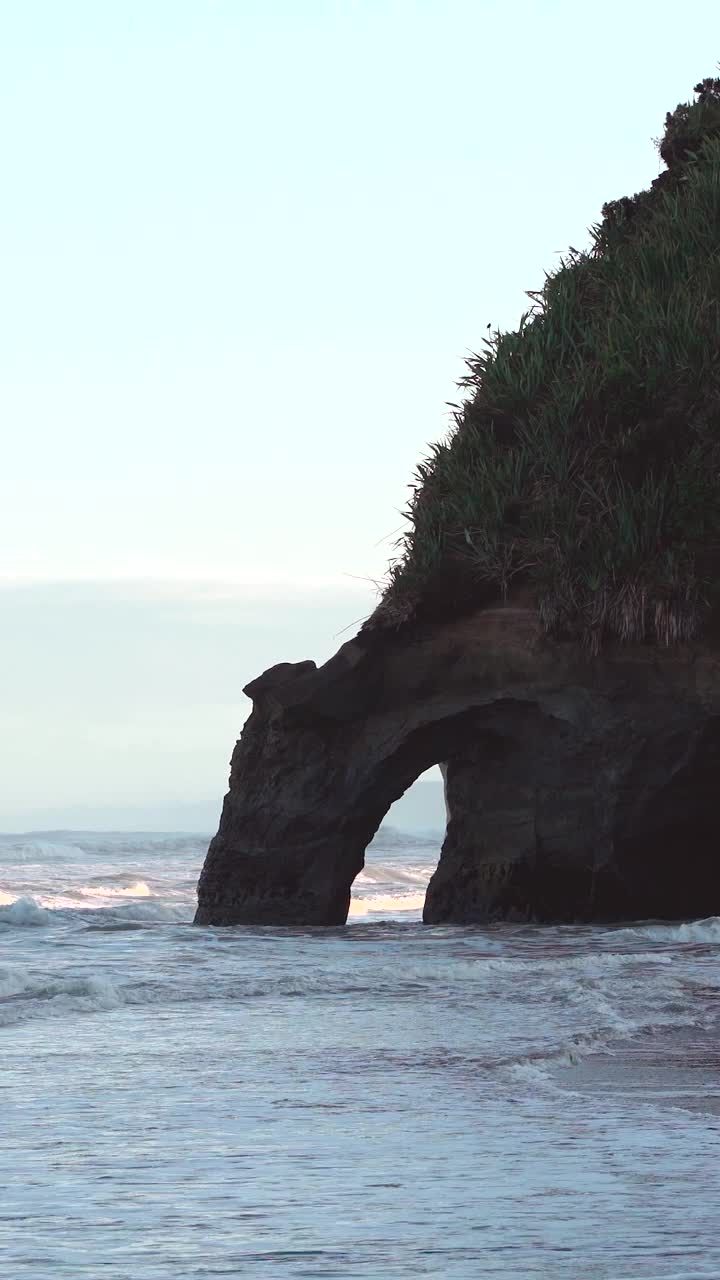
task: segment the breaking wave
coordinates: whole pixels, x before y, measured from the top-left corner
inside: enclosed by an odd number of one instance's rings
[[[98,885],[87,885],[81,886],[75,891],[81,896],[87,898],[144,898],[154,896],[153,891],[145,881],[139,880],[125,886],[114,886],[102,884]]]
[[[633,940],[644,939],[660,943],[682,943],[715,945],[720,943],[720,917],[716,916],[699,920],[683,922],[677,924],[667,923],[649,923],[618,930],[615,936]]]
[[[100,927],[102,922],[109,923],[177,923],[192,919],[193,904],[189,904],[155,901],[127,901],[125,895],[119,895],[122,904],[112,907],[93,906],[80,907],[76,906],[48,907],[42,905],[31,897],[22,897],[0,905],[0,929],[46,927],[56,924],[85,922],[90,927]]]
[[[13,927],[19,928],[44,926],[50,923],[50,912],[40,907],[34,899],[26,897],[21,897],[0,905],[0,926]]]
[[[71,1014],[90,1013],[116,1008],[123,1002],[115,983],[100,975],[73,976],[34,975],[18,967],[0,968],[0,1027],[26,1021],[38,1016],[64,1018]]]
[[[397,912],[417,912],[422,910],[425,898],[425,893],[403,893],[398,894],[374,894],[366,898],[355,898],[351,900],[349,918],[365,917],[372,914],[393,914]]]

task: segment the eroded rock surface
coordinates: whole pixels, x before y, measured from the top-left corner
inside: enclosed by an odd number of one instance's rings
[[[427,922],[471,923],[491,919],[555,921],[623,920],[648,917],[677,918],[715,914],[720,910],[717,864],[720,853],[720,817],[716,797],[720,766],[720,720],[701,708],[646,695],[642,700],[617,702],[604,691],[596,695],[589,725],[499,707],[500,725],[496,732],[486,727],[474,748],[448,762],[445,781],[450,820],[439,865],[428,889],[424,917]]]
[[[428,889],[424,918],[429,922],[474,923],[500,918],[556,921],[706,915],[720,912],[720,891],[715,887],[720,818],[716,798],[720,744],[720,669],[713,654],[699,650],[622,649],[594,661],[575,646],[554,644],[541,635],[532,609],[505,607],[482,611],[467,619],[410,633],[360,633],[319,670],[312,662],[278,665],[246,687],[254,707],[233,755],[229,793],[199,881],[197,923],[208,924],[338,925],[346,920],[352,882],[363,866],[365,849],[393,801],[431,764],[445,762],[450,819],[439,865]]]

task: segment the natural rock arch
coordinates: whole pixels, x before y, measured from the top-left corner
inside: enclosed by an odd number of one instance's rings
[[[720,829],[714,809],[720,734],[720,679],[713,655],[697,650],[622,649],[593,661],[578,646],[554,644],[542,636],[532,609],[507,607],[483,610],[465,620],[394,635],[359,635],[319,669],[311,662],[277,665],[246,687],[255,706],[233,755],[229,794],[199,882],[198,924],[339,925],[346,920],[352,882],[364,864],[365,849],[389,808],[423,770],[437,762],[444,762],[450,819],[438,867],[428,889],[424,919],[466,924],[496,918],[563,920],[709,914],[720,909],[713,870]],[[692,882],[679,889],[690,827],[697,847]],[[695,816],[683,826],[682,814],[690,802]]]

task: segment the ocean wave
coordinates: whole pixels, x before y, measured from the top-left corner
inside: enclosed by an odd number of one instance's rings
[[[0,841],[4,862],[31,863],[46,863],[59,864],[67,861],[74,862],[87,856],[86,850],[73,842],[67,842],[38,838],[16,837],[1,836]]]
[[[190,902],[169,902],[160,900],[129,902],[116,906],[94,909],[88,923],[96,925],[99,919],[104,918],[110,921],[152,923],[181,923],[192,920],[196,906],[194,896]]]
[[[0,906],[0,926],[12,927],[16,928],[45,926],[50,923],[50,913],[39,905],[32,897],[20,897]]]
[[[188,873],[188,866],[157,866],[140,859],[120,870],[108,865],[103,854],[103,861],[78,873],[75,865],[67,863],[51,869],[43,866],[7,868],[0,896],[0,925],[19,927],[82,920],[85,912],[98,913],[128,904],[135,919],[164,921],[186,919],[194,914],[196,899],[196,876]],[[431,869],[416,862],[403,862],[394,867],[381,863],[363,872],[356,878],[350,910],[350,918],[385,915],[388,919],[422,911],[426,886]],[[140,915],[140,905],[152,903],[152,909]]]
[[[436,863],[439,856],[440,848],[444,838],[445,830],[427,830],[411,833],[403,831],[390,825],[382,825],[379,829],[368,847],[370,850],[383,848],[387,850],[421,847],[434,851]]]
[[[229,1002],[240,1005],[257,1000],[299,999],[367,995],[372,988],[356,976],[337,979],[324,974],[283,973],[271,976],[240,979],[234,974],[216,977],[209,988],[203,974],[183,974],[179,982],[177,973],[157,978],[147,976],[133,982],[113,982],[101,974],[45,973],[28,971],[19,966],[0,967],[0,1027],[37,1019],[58,1018],[80,1014],[89,1015],[118,1009],[160,1005],[225,1004]],[[392,974],[397,987],[397,973]]]
[[[673,958],[664,951],[622,952],[591,951],[583,953],[551,955],[544,954],[517,956],[503,954],[507,945],[491,936],[482,938],[483,951],[453,957],[443,966],[429,959],[426,968],[428,978],[434,976],[436,981],[440,981],[445,971],[449,980],[458,981],[494,978],[503,981],[507,978],[523,980],[562,982],[560,990],[564,992],[567,984],[575,988],[579,979],[590,981],[610,978],[618,971],[637,968],[641,974],[654,969],[666,969],[673,964]],[[532,986],[528,985],[527,989],[532,999]]]
[[[617,930],[614,937],[625,937],[633,941],[640,939],[649,939],[655,942],[703,944],[720,944],[720,917],[714,916],[703,919],[678,923],[652,923],[635,925]]]
[[[662,964],[634,972],[605,965],[596,975],[570,970],[563,975],[542,965],[533,973],[532,966],[490,955],[467,962],[458,957],[423,959],[409,957],[401,967],[390,961],[359,971],[354,964],[335,971],[319,966],[249,972],[235,967],[239,938],[230,931],[222,935],[217,952],[214,931],[186,931],[193,948],[171,958],[160,972],[152,959],[156,951],[143,952],[149,963],[135,966],[131,982],[125,962],[114,982],[97,973],[47,972],[0,966],[0,1025],[41,1018],[99,1013],[131,1006],[232,1004],[293,999],[317,1001],[348,999],[348,1009],[357,1000],[446,1002],[449,1009],[484,1010],[482,1039],[488,1050],[476,1065],[501,1070],[548,1070],[553,1066],[574,1064],[586,1055],[649,1032],[704,1026],[703,1018],[714,1015],[712,1002],[688,998],[683,979]],[[153,902],[128,903],[103,911],[88,912],[87,930],[114,931],[156,926],[159,903]],[[228,962],[215,967],[210,982],[204,965],[195,964],[195,948],[211,945],[217,957],[224,953]],[[164,923],[179,924],[176,916],[164,914]],[[23,903],[26,924],[34,915]],[[513,1028],[523,1027],[520,1044]],[[586,961],[608,957],[585,957]]]
[[[376,885],[398,884],[396,885],[418,884],[426,887],[434,868],[426,864],[411,863],[393,864],[367,864],[354,881],[354,888]]]
[[[61,898],[63,905],[51,906],[39,903],[35,898],[26,896],[20,897],[0,906],[0,927],[10,928],[45,927],[55,924],[84,921],[97,927],[102,922],[177,923],[192,919],[194,911],[194,899],[182,902],[127,900],[128,895],[118,892],[115,896],[123,901],[111,906],[67,905],[67,899]]]
[[[7,1026],[30,1020],[38,1016],[62,1018],[74,1013],[92,1013],[116,1008],[124,1002],[116,985],[101,975],[37,975],[16,967],[0,968],[0,1026]]]
[[[128,855],[157,857],[196,856],[201,860],[209,842],[209,836],[188,833],[173,833],[52,831],[11,834],[0,834],[0,846],[4,861],[30,862],[58,864],[63,861],[73,862],[106,857],[112,859]]]
[[[145,881],[138,880],[128,885],[115,886],[103,884],[82,885],[73,892],[84,898],[145,898],[154,896],[153,891]]]
[[[557,1068],[576,1066],[589,1056],[599,1054],[622,1057],[627,1051],[626,1046],[642,1038],[665,1033],[687,1032],[700,1026],[697,1015],[689,1010],[668,1012],[659,1008],[634,1017],[619,1015],[614,1009],[610,1019],[570,1035],[555,1046],[549,1046],[498,1062],[498,1066],[508,1071],[511,1077],[518,1080],[547,1087],[555,1091],[559,1087],[553,1075]],[[595,1015],[603,1013],[605,1009],[595,1008]],[[565,1092],[568,1082],[563,1082],[560,1088]]]
[[[423,907],[425,899],[425,893],[407,894],[377,894],[361,898],[355,898],[351,900],[349,918],[363,917],[380,912],[391,914],[397,912],[420,911]]]

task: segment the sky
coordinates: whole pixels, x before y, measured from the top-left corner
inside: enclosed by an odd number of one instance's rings
[[[327,0],[0,0],[0,112],[2,119],[0,406],[4,445],[0,489],[0,829],[129,821],[219,810],[230,751],[249,708],[241,687],[275,660],[328,657],[370,610],[398,534],[414,466],[446,428],[465,358],[493,328],[515,328],[528,299],[570,244],[582,248],[604,201],[646,187],[661,167],[654,144],[666,115],[719,60],[720,10],[714,0],[692,0],[681,10],[663,0],[591,5],[572,0]]]

